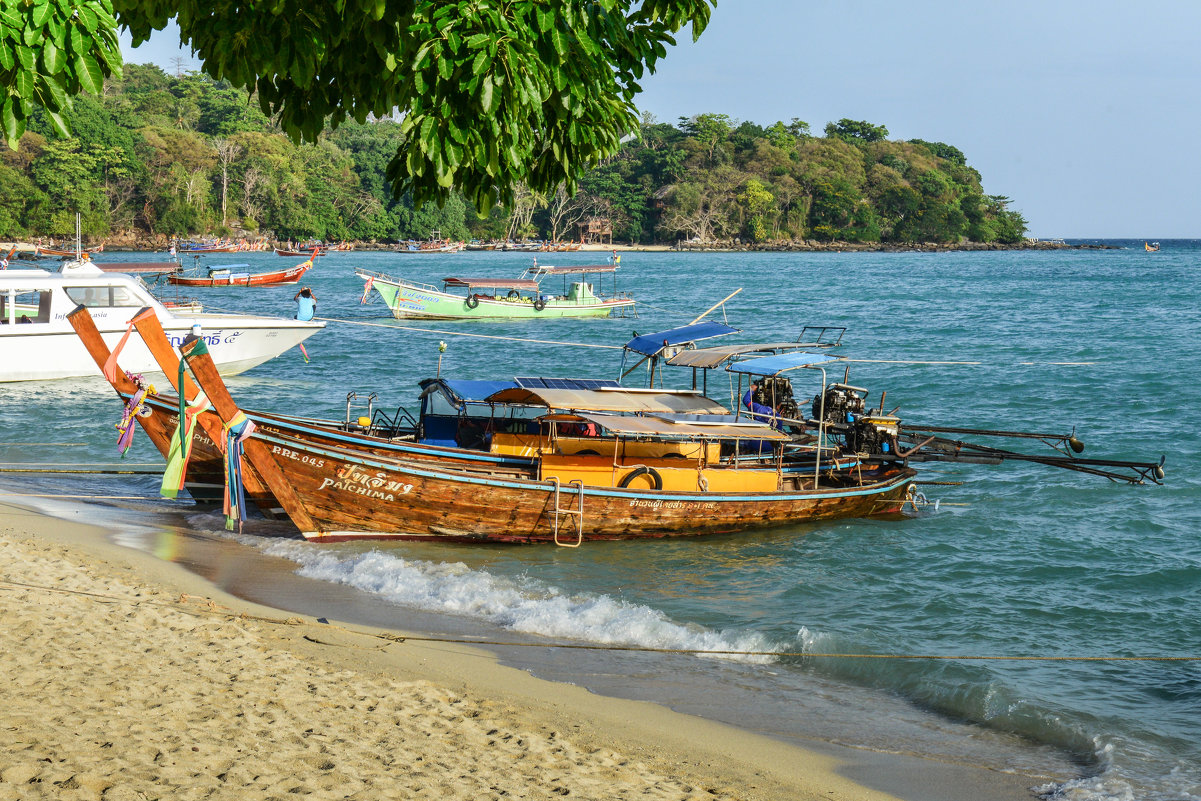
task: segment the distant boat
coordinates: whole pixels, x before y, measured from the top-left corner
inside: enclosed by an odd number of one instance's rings
[[[1160,244],[1157,242],[1150,243],[1144,242],[1144,247],[1147,252],[1155,252],[1160,250]]]
[[[241,268],[246,268],[248,264],[240,264],[217,266],[208,269],[207,275],[167,275],[167,281],[173,285],[195,287],[236,286],[261,286],[297,283],[313,265],[313,259],[316,255],[315,250],[313,255],[307,260],[293,267],[259,273],[240,272]]]
[[[310,256],[318,257],[327,255],[329,249],[324,246],[314,246],[303,250],[274,248],[274,251],[277,256],[291,257],[292,258]]]
[[[601,317],[634,314],[635,299],[617,293],[615,275],[618,265],[582,265],[565,267],[537,266],[528,269],[518,279],[448,277],[443,280],[443,288],[397,279],[383,273],[355,270],[358,277],[365,279],[364,302],[374,287],[396,319],[528,319],[552,317]],[[594,273],[613,277],[612,294],[596,294],[590,279]],[[561,294],[546,293],[540,285],[544,277],[564,275],[564,288]],[[449,289],[467,289],[467,295],[452,293]],[[579,279],[569,282],[567,276]]]

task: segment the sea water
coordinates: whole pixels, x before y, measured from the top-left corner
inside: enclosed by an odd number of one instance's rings
[[[1131,659],[1201,656],[1201,492],[1197,476],[1201,315],[1196,274],[1201,242],[1168,240],[1153,254],[1136,242],[1105,242],[1113,248],[969,253],[630,253],[623,256],[617,287],[639,299],[638,319],[470,323],[394,322],[377,300],[363,306],[359,267],[433,284],[448,276],[517,276],[533,257],[507,252],[424,255],[334,252],[307,274],[320,317],[339,319],[307,342],[308,363],[294,350],[228,383],[245,407],[334,417],[357,416],[371,391],[377,408],[416,411],[416,381],[436,373],[459,378],[619,376],[622,345],[630,336],[685,324],[737,289],[742,290],[709,317],[741,328],[740,341],[795,341],[804,325],[846,326],[839,354],[851,360],[849,380],[910,423],[1078,435],[1088,457],[1153,461],[1166,454],[1165,485],[1134,486],[1036,464],[918,465],[931,506],[909,519],[839,521],[691,540],[589,543],[577,549],[391,543],[316,545],[290,538],[281,524],[252,519],[239,537],[224,533],[219,513],[157,499],[154,476],[3,475],[3,494],[121,496],[89,501],[127,530],[126,541],[193,563],[219,581],[221,553],[234,549],[284,561],[306,588],[297,592],[238,570],[235,591],[302,611],[459,637],[691,650],[754,651],[747,657],[510,647],[501,658],[546,677],[663,703],[775,736],[926,755],[1021,772],[1048,798],[1173,800],[1201,798],[1201,662]],[[101,378],[0,386],[0,463],[113,463],[118,406]],[[297,287],[204,289],[207,307],[291,316]],[[126,465],[162,463],[140,433]],[[596,263],[604,254],[539,254],[540,263]],[[793,373],[800,400],[816,394],[820,373]],[[801,654],[937,655],[956,659],[816,657]],[[279,266],[275,255],[237,254],[254,269]],[[730,402],[725,378],[713,377],[710,394]],[[827,369],[829,380],[843,380],[842,365]],[[1027,451],[1056,455],[1035,440]]]

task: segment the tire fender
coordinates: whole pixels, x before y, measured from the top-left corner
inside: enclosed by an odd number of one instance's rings
[[[623,477],[618,486],[621,488],[628,488],[630,484],[637,478],[644,475],[649,476],[653,485],[653,489],[657,491],[662,490],[662,479],[660,474],[653,468],[644,465],[640,465]]]

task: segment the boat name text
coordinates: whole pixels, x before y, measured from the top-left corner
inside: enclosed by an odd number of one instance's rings
[[[395,494],[407,494],[412,490],[414,485],[401,482],[388,480],[386,473],[379,472],[374,475],[362,472],[347,465],[337,472],[336,478],[324,478],[319,489],[332,488],[372,498],[389,501],[395,501]]]
[[[272,446],[272,453],[296,461],[312,465],[315,467],[323,467],[325,463],[325,459],[320,459],[304,454],[276,445]]]
[[[717,509],[717,504],[713,502],[700,502],[682,501],[644,500],[632,499],[630,502],[630,507],[636,507],[656,509],[671,509],[692,510]]]

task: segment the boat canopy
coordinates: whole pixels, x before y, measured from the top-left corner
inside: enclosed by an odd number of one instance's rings
[[[744,355],[754,353],[772,354],[786,350],[794,350],[809,346],[796,343],[761,343],[755,344],[731,345],[689,350],[682,350],[667,360],[667,365],[711,369],[719,366],[728,360]]]
[[[611,273],[619,269],[619,265],[605,265],[600,265],[555,266],[540,266],[536,268],[537,274],[544,275],[577,274],[580,273]]]
[[[605,388],[621,388],[620,382],[609,379],[538,377],[525,377],[519,376],[514,379],[517,386],[528,389],[585,389],[589,390]]]
[[[572,411],[600,411],[634,413],[668,413],[681,412],[726,414],[728,409],[698,393],[688,392],[633,392],[622,389],[554,389],[510,388],[492,394],[485,400],[496,403],[542,405],[552,409]]]
[[[673,329],[638,336],[626,343],[625,349],[649,356],[654,356],[664,348],[739,332],[739,329],[718,322],[701,322]]]
[[[721,422],[701,425],[695,422],[687,422],[656,416],[623,416],[585,412],[577,412],[570,414],[556,414],[544,416],[538,419],[550,421],[575,422],[585,421],[594,423],[614,434],[638,436],[666,436],[696,439],[743,439],[789,441],[790,436],[764,423],[746,420]]]
[[[484,402],[488,396],[507,388],[512,388],[517,385],[512,381],[494,380],[473,380],[430,378],[419,382],[423,396],[439,389],[457,402],[473,402],[480,403]]]
[[[747,360],[730,364],[727,369],[732,372],[763,376],[772,376],[784,371],[804,367],[817,365],[832,361],[838,361],[839,357],[823,353],[795,352]]]
[[[537,281],[530,279],[492,278],[465,278],[450,277],[442,279],[446,287],[465,287],[470,289],[483,288],[529,290],[537,290],[539,286]]]

